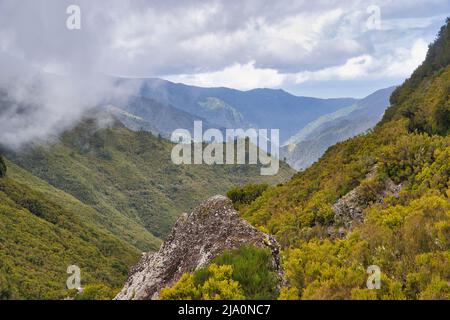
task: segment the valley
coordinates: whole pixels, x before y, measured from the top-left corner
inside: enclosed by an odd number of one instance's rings
[[[42,10],[35,2],[20,6],[9,0],[0,0],[0,300],[271,300],[322,300],[450,300],[450,18],[442,19],[442,11],[450,8],[443,0],[432,5],[384,1],[381,7],[352,2],[346,7],[333,2],[310,4],[294,1],[289,6],[261,1],[249,3],[158,3],[110,2],[106,11],[96,1],[79,7],[79,28],[58,30],[60,2]],[[222,304],[226,316],[263,313],[261,303],[240,305]],[[219,309],[182,303],[179,314],[212,317]],[[366,22],[368,11],[375,14]]]

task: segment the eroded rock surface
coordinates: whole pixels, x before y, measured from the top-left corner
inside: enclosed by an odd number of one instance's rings
[[[177,221],[168,237],[158,252],[144,255],[138,265],[133,268],[130,276],[121,292],[117,295],[115,299],[157,299],[160,289],[173,284],[186,272],[192,272],[201,267],[205,266],[213,259],[227,249],[237,248],[243,245],[252,245],[263,248],[268,248],[272,251],[274,267],[281,279],[283,278],[279,254],[280,248],[277,242],[273,237],[262,232],[252,226],[247,222],[239,217],[238,213],[234,210],[230,200],[223,196],[214,196],[203,203],[190,214],[183,214]]]
[[[352,229],[354,223],[362,223],[364,218],[364,209],[371,203],[383,203],[385,198],[389,196],[397,197],[401,189],[401,185],[395,184],[392,180],[388,179],[383,185],[379,185],[374,188],[371,188],[363,184],[357,187],[338,200],[333,206],[334,220],[344,227],[339,230],[339,234],[345,233],[345,229]]]

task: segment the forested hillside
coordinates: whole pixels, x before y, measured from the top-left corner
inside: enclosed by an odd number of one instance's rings
[[[253,182],[278,183],[289,178],[293,172],[285,163],[281,165],[279,175],[270,177],[260,175],[259,167],[242,165],[220,166],[199,165],[179,166],[172,163],[170,157],[173,144],[144,131],[133,132],[114,121],[105,127],[99,126],[98,121],[89,117],[72,130],[65,133],[55,141],[49,141],[46,145],[29,146],[19,151],[8,151],[5,158],[0,156],[0,299],[23,299],[64,298],[68,293],[66,286],[67,267],[73,264],[79,266],[82,271],[82,286],[87,288],[87,297],[91,299],[112,298],[125,281],[129,268],[137,262],[141,252],[157,250],[178,215],[197,204],[207,196],[224,192],[232,186]]]
[[[81,270],[81,286],[101,284],[108,293],[103,297],[111,297],[126,279],[129,267],[134,264],[141,254],[136,248],[117,238],[97,221],[98,212],[66,193],[51,186],[22,169],[7,161],[8,172],[6,177],[0,178],[0,299],[59,299],[67,296],[66,279],[70,276],[66,272],[69,265],[78,265]],[[154,247],[159,246],[159,240],[154,239]]]
[[[259,166],[234,165],[226,166],[192,165],[179,166],[172,163],[170,157],[173,143],[143,131],[134,132],[115,121],[106,126],[99,126],[98,120],[89,117],[73,129],[65,133],[55,141],[50,141],[44,145],[31,145],[19,151],[7,151],[5,159],[0,156],[0,299],[17,299],[60,298],[67,296],[66,280],[69,276],[66,272],[67,267],[73,264],[79,266],[82,271],[82,285],[86,290],[85,296],[91,299],[112,298],[125,281],[129,268],[137,262],[142,251],[156,251],[177,217],[208,196],[224,192],[232,186],[253,182],[278,183],[289,178],[295,172],[283,163],[277,176],[260,176]]]
[[[142,250],[150,250],[155,249],[150,233],[157,237],[165,237],[178,215],[191,209],[206,197],[222,193],[234,185],[240,185],[250,182],[278,183],[289,178],[293,172],[287,165],[282,164],[278,176],[261,176],[257,166],[235,165],[226,166],[194,165],[174,165],[170,158],[173,144],[144,131],[132,132],[116,122],[109,128],[99,128],[95,120],[87,120],[74,129],[66,133],[60,138],[60,142],[15,153],[8,154],[11,160],[56,187],[67,192],[83,202],[93,207],[101,213],[100,219],[111,232]]]
[[[426,60],[391,97],[392,106],[386,113],[383,120],[371,133],[354,138],[331,147],[320,160],[307,170],[297,174],[284,185],[270,188],[253,202],[239,207],[243,216],[261,229],[275,235],[284,247],[284,263],[288,284],[282,291],[281,298],[310,299],[435,299],[450,299],[450,139],[448,135],[450,127],[450,20],[447,20],[437,39],[430,47]],[[369,265],[380,266],[382,277],[381,290],[366,290],[366,270]]]
[[[387,110],[382,123],[388,122],[393,119],[406,118],[409,120],[408,127],[410,131],[426,132],[430,134],[449,134],[450,122],[449,90],[448,83],[448,75],[440,75],[447,71],[450,63],[450,30],[447,18],[447,25],[442,27],[435,42],[430,46],[425,60],[405,83],[394,91],[391,97],[391,101],[392,107]]]

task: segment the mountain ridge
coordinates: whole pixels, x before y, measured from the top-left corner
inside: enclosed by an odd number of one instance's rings
[[[330,114],[326,114],[311,122],[288,140],[282,147],[280,151],[280,158],[286,160],[295,170],[303,170],[308,167],[322,156],[329,147],[339,142],[365,132],[375,126],[381,119],[389,103],[389,97],[395,87],[388,87],[390,88],[381,89],[358,101],[352,105],[338,110]]]

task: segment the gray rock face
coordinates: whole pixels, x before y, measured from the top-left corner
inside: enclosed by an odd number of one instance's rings
[[[131,274],[124,287],[115,299],[127,300],[132,299],[140,300],[151,299],[157,299],[161,288],[172,285],[177,282],[183,273],[192,272],[201,267],[205,266],[213,259],[227,249],[233,249],[245,245],[252,245],[262,248],[268,248],[272,251],[274,267],[281,279],[283,278],[279,254],[280,248],[277,242],[273,237],[262,232],[252,226],[247,222],[239,217],[238,213],[234,210],[231,202],[227,197],[217,195],[204,202],[190,214],[183,214],[177,221],[170,234],[158,252],[145,254],[137,265],[131,270]]]
[[[353,225],[356,224],[362,223],[364,219],[364,209],[368,206],[369,202],[382,203],[386,197],[390,196],[397,197],[401,189],[401,185],[397,185],[389,179],[383,185],[379,185],[377,189],[372,189],[369,197],[366,189],[361,185],[350,191],[336,202],[333,206],[334,220],[339,224],[343,225],[344,229],[339,229],[339,235],[345,233],[345,229],[352,229]],[[368,174],[370,179],[372,174]]]

